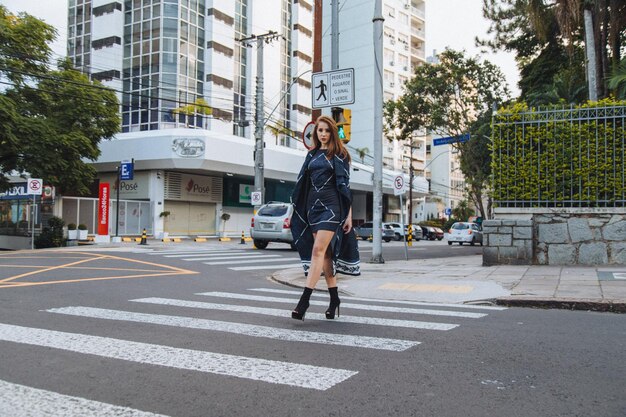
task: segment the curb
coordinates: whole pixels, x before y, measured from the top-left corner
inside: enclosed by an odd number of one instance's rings
[[[512,307],[526,307],[548,309],[556,309],[579,310],[605,312],[610,312],[624,314],[626,313],[626,303],[622,302],[615,302],[607,300],[562,299],[556,298],[519,298],[504,297],[496,299],[497,305]]]

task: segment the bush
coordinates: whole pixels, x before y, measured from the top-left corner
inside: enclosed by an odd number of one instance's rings
[[[55,217],[51,217],[48,221],[48,226],[43,228],[41,234],[35,238],[34,245],[37,248],[61,247],[65,244],[65,240],[63,236],[63,228],[65,224],[61,218]]]
[[[78,230],[87,230],[87,226],[84,224],[79,224],[78,226]]]
[[[76,224],[72,223],[69,223],[67,226],[68,230],[76,230],[77,227]]]

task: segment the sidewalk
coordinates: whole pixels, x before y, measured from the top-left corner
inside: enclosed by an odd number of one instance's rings
[[[338,275],[339,289],[344,294],[357,297],[396,300],[403,300],[442,303],[492,304],[514,306],[604,311],[626,313],[626,265],[609,265],[595,267],[575,266],[521,266],[511,265],[482,267],[482,255],[421,260],[389,261],[383,264],[361,263],[361,277]],[[304,287],[305,279],[301,268],[276,271],[271,279],[283,284],[296,287]],[[317,286],[318,290],[326,291],[326,284],[322,277]]]

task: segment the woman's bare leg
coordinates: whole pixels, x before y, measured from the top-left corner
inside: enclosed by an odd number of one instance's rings
[[[337,282],[336,278],[333,274],[332,253],[329,245],[325,253],[323,269],[326,282],[328,288],[337,287]]]
[[[319,280],[322,271],[324,267],[326,251],[334,235],[334,231],[319,230],[315,235],[311,259],[311,266],[308,272],[306,283],[306,287],[313,289]],[[331,267],[331,274],[332,272],[332,265]]]

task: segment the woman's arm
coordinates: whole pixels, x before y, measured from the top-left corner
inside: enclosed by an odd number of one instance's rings
[[[346,234],[350,232],[352,228],[352,207],[350,207],[348,214],[344,223],[343,229]]]

